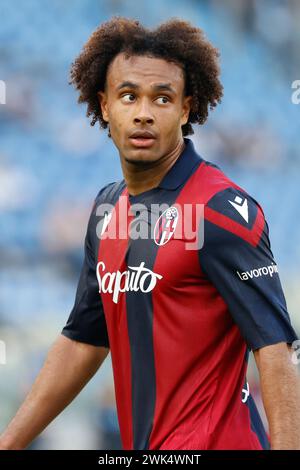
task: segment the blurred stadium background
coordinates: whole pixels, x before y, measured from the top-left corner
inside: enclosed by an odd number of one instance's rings
[[[299,215],[300,193],[300,141],[299,137],[300,107],[291,103],[291,83],[300,77],[300,2],[296,0],[228,0],[223,2],[210,0],[157,0],[138,2],[131,0],[0,0],[0,79],[7,84],[6,104],[0,104],[0,339],[6,342],[8,364],[0,366],[0,432],[15,412],[41,366],[49,348],[64,324],[72,307],[83,255],[83,239],[93,198],[105,183],[122,178],[117,153],[104,131],[89,126],[85,108],[76,104],[77,94],[67,83],[70,65],[91,33],[100,23],[116,14],[140,19],[145,25],[153,26],[170,17],[177,16],[191,21],[205,30],[209,39],[220,49],[222,73],[225,94],[222,105],[212,113],[208,122],[203,128],[195,127],[194,143],[203,157],[220,165],[226,173],[255,197],[263,206],[270,228],[272,248],[278,263],[290,313],[296,328],[300,331],[299,307],[300,301],[300,220]],[[110,361],[108,358],[97,375],[69,408],[55,420],[31,447],[39,449],[105,449],[120,448]],[[250,388],[260,403],[256,370],[252,364],[249,372]]]

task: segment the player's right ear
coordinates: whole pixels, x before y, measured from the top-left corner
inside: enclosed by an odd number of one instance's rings
[[[108,117],[107,106],[107,96],[105,92],[103,91],[98,91],[97,94],[98,99],[100,107],[101,107],[102,114],[104,121],[108,122],[109,121]]]

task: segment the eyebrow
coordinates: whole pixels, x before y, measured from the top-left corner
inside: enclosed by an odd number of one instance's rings
[[[140,87],[136,84],[132,82],[128,81],[125,81],[121,83],[117,88],[117,90],[119,90],[123,88],[131,88],[136,89]]]
[[[153,85],[152,88],[156,91],[168,91],[173,94],[176,94],[175,90],[172,88],[170,83],[158,83],[160,84]],[[123,81],[117,88],[117,90],[121,90],[123,88],[139,89],[141,87],[137,84],[129,81]]]

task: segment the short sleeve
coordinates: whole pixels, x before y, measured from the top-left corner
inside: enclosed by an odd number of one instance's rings
[[[85,238],[84,247],[84,258],[76,293],[75,302],[66,324],[61,333],[71,339],[97,346],[101,346],[109,348],[109,342],[105,317],[96,274],[95,250],[96,236],[96,218],[94,213],[96,199],[91,213]]]
[[[277,266],[271,250],[268,225],[261,207],[251,196],[236,188],[228,188],[214,195],[205,207],[204,234],[204,245],[199,251],[199,259],[202,272],[215,287],[227,305],[229,311],[240,330],[249,348],[254,350],[262,347],[280,342],[292,343],[297,337],[290,320]]]

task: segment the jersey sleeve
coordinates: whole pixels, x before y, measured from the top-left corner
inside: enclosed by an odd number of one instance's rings
[[[204,235],[203,247],[199,251],[199,259],[202,272],[215,287],[227,305],[228,309],[250,349],[254,350],[265,346],[282,342],[292,343],[297,337],[291,323],[279,276],[278,269],[271,250],[268,225],[261,207],[253,198],[241,190],[234,188],[227,188],[213,196],[205,206]]]
[[[61,333],[71,339],[97,346],[101,346],[109,348],[109,341],[105,317],[96,274],[96,263],[95,256],[96,250],[95,246],[96,240],[96,197],[90,216],[84,243],[84,257],[75,298],[75,302],[66,324]]]

